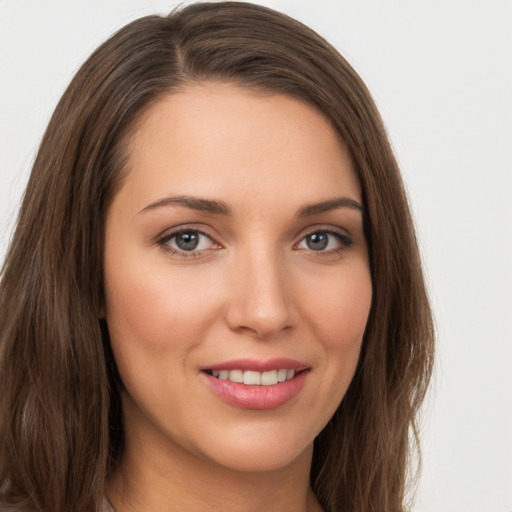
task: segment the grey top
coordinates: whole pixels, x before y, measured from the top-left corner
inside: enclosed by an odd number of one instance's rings
[[[115,512],[114,508],[112,506],[106,498],[104,498],[103,503],[103,512]]]

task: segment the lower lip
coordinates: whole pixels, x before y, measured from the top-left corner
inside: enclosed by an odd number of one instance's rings
[[[299,394],[305,383],[309,372],[306,370],[295,375],[293,379],[274,385],[265,386],[261,385],[247,385],[226,380],[219,379],[204,372],[202,374],[210,388],[220,399],[229,404],[242,409],[251,409],[262,410],[278,408],[291,400]]]

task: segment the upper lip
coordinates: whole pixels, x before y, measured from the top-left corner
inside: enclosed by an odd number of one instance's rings
[[[263,372],[281,369],[294,370],[297,372],[310,368],[309,364],[296,360],[288,358],[278,358],[262,360],[261,359],[243,358],[241,359],[235,359],[207,366],[201,368],[202,371],[209,370],[215,371],[226,370],[233,370],[237,369]]]

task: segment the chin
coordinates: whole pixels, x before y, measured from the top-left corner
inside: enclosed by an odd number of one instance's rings
[[[257,472],[271,472],[286,468],[292,465],[304,462],[310,464],[313,448],[313,439],[310,435],[306,438],[302,435],[292,435],[284,429],[280,434],[268,432],[268,436],[254,428],[248,435],[231,435],[226,441],[212,438],[210,442],[205,443],[203,450],[199,447],[203,457],[210,460],[218,465],[234,471],[246,473]]]

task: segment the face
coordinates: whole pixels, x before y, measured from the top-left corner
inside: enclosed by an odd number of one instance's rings
[[[258,94],[231,85],[207,83],[167,96],[147,110],[131,136],[127,178],[112,202],[107,215],[105,256],[106,316],[113,351],[125,389],[122,396],[127,441],[155,451],[203,461],[240,471],[263,471],[286,467],[311,449],[313,440],[333,415],[353,377],[369,312],[372,292],[366,244],[362,228],[361,193],[348,152],[327,120],[314,108],[288,96]]]

